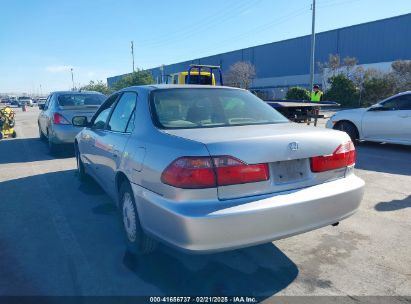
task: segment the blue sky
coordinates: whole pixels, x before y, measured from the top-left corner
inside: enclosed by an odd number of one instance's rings
[[[74,79],[76,84],[86,84],[91,80],[106,80],[106,77],[130,72],[132,68],[130,49],[130,41],[134,39],[136,67],[149,68],[214,54],[309,34],[311,30],[311,0],[211,0],[204,1],[184,0],[165,1],[153,0],[0,0],[0,92],[39,93],[41,84],[43,93],[55,90],[67,89],[71,87],[70,67],[74,69]],[[403,14],[411,13],[411,0],[317,0],[317,17],[316,28],[318,32]]]

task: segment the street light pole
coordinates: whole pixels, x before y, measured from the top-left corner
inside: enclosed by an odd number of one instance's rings
[[[135,72],[135,68],[134,57],[134,45],[132,40],[131,42],[131,46],[132,62],[132,69],[133,73]]]
[[[312,91],[314,83],[314,74],[315,66],[314,68],[315,60],[315,0],[313,0],[312,5],[312,27],[311,42],[311,46],[310,65],[310,91]]]
[[[74,92],[75,88],[74,79],[73,72],[73,68],[71,68],[71,72],[72,82],[72,89]]]

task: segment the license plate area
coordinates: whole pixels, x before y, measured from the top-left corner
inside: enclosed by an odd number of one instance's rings
[[[280,184],[300,182],[310,177],[308,176],[309,172],[308,159],[296,159],[298,160],[281,161],[272,163],[272,173],[273,179],[275,184]]]

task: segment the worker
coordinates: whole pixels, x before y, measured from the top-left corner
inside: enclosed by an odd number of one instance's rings
[[[311,102],[318,102],[322,101],[323,96],[323,92],[320,89],[318,85],[314,85],[313,88],[313,90],[311,94]]]

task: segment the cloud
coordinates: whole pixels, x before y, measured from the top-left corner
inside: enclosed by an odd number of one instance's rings
[[[73,68],[72,66],[62,65],[54,65],[52,66],[48,66],[44,69],[47,71],[53,73],[58,73],[70,71],[71,68]]]

